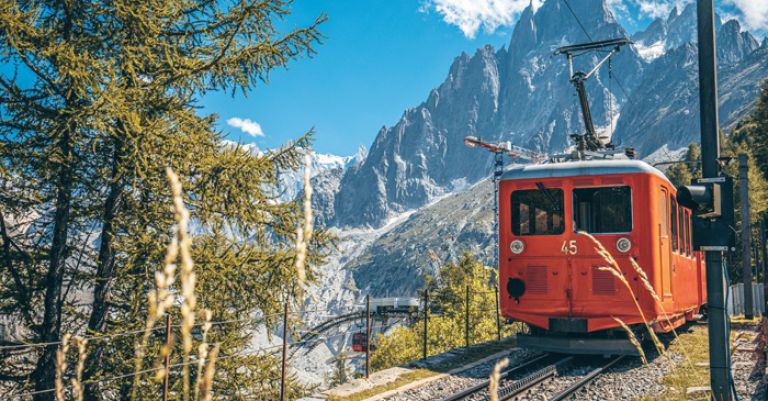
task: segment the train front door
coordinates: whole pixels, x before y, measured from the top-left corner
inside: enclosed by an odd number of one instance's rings
[[[670,207],[669,202],[670,198],[668,189],[661,186],[661,194],[659,198],[659,209],[658,207],[659,217],[657,227],[658,231],[659,245],[659,265],[661,273],[661,277],[663,293],[662,296],[666,299],[672,297],[671,274],[671,255],[669,227]]]

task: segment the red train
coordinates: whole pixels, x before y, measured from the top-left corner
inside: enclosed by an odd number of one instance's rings
[[[705,272],[702,255],[693,251],[691,236],[691,211],[676,204],[676,188],[662,172],[641,161],[629,160],[590,160],[514,167],[502,176],[499,189],[500,292],[501,310],[505,317],[530,324],[535,335],[520,338],[521,344],[550,351],[624,353],[637,352],[625,341],[611,342],[619,318],[628,325],[642,323],[642,318],[626,287],[609,272],[598,268],[608,264],[595,250],[592,240],[576,231],[590,232],[613,255],[630,285],[646,318],[656,332],[666,332],[695,318],[706,301]],[[644,270],[651,284],[662,301],[660,306],[643,286],[629,259],[633,257]],[[584,340],[597,338],[609,340],[595,343],[593,350]]]

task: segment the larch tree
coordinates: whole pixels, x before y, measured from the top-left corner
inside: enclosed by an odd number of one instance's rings
[[[0,56],[7,67],[0,70],[0,253],[0,310],[20,323],[25,342],[57,343],[64,331],[92,335],[104,335],[141,327],[146,313],[146,292],[153,287],[153,273],[161,264],[165,245],[172,235],[173,220],[164,169],[170,166],[184,179],[185,198],[191,210],[196,234],[193,249],[202,294],[198,302],[214,312],[214,320],[234,322],[214,328],[211,335],[230,356],[247,348],[256,325],[273,325],[281,303],[295,283],[293,240],[302,211],[297,203],[277,201],[278,171],[297,168],[312,139],[306,135],[284,148],[255,155],[240,146],[226,143],[215,127],[215,116],[200,115],[198,97],[210,90],[248,93],[273,70],[312,53],[320,40],[321,16],[309,26],[283,32],[277,27],[287,14],[291,1],[276,0],[254,1],[173,0],[165,1],[40,1],[0,0]],[[91,341],[85,375],[87,399],[124,398],[132,391],[130,381],[100,382],[109,376],[131,372],[134,338],[122,337],[108,341]],[[274,363],[268,355],[252,354],[221,361],[214,390],[225,399],[245,399],[254,394],[241,389],[246,384],[256,391],[273,389]],[[19,354],[5,355],[0,378],[40,391],[53,388],[56,343]],[[321,264],[333,239],[321,229],[310,244],[309,265]],[[160,387],[143,383],[140,397],[156,398]],[[53,400],[53,392],[37,394],[35,400]]]

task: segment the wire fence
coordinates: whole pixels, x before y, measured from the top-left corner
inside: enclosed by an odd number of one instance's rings
[[[238,319],[221,320],[209,322],[212,327],[244,322],[263,323],[269,319],[283,317],[285,321],[290,323],[289,316],[320,319],[320,323],[309,329],[297,330],[294,335],[299,341],[289,341],[290,335],[283,338],[282,343],[253,348],[234,354],[216,356],[216,361],[259,355],[279,355],[283,347],[294,355],[283,355],[283,365],[289,359],[298,355],[299,350],[304,349],[308,352],[318,345],[330,341],[350,338],[354,335],[365,334],[364,348],[367,377],[372,342],[374,332],[385,333],[392,328],[410,323],[424,325],[425,351],[430,304],[428,298],[422,299],[415,308],[410,303],[407,308],[395,311],[385,309],[371,309],[371,300],[368,296],[365,303],[356,302],[337,308],[332,312],[325,308],[308,309],[291,311],[286,308],[283,312]],[[81,383],[85,385],[107,383],[166,370],[171,374],[177,374],[178,368],[200,363],[200,359],[192,358],[188,363],[180,362],[113,376],[86,380]],[[89,343],[145,334],[144,328],[100,335],[83,336]],[[32,350],[42,347],[62,345],[62,341],[27,343],[0,346],[0,352],[7,351]],[[37,395],[55,392],[55,388],[28,391],[7,395],[9,400],[27,399]],[[468,322],[470,313],[484,313],[496,311],[498,316],[498,308],[469,308],[470,303],[467,297],[465,314]],[[358,326],[359,333],[353,333],[349,330],[332,335],[321,335],[341,325]],[[166,324],[151,328],[150,332],[164,331],[168,332],[181,328],[182,324],[170,324],[170,318]],[[471,292],[467,286],[466,297],[491,294],[496,291],[479,291]],[[200,327],[208,323],[196,323],[193,327]],[[69,384],[64,390],[71,391],[73,385]],[[170,338],[167,334],[165,340],[167,345]],[[469,323],[465,333],[468,339]],[[281,381],[286,379],[283,373]],[[428,290],[423,293],[428,297]]]

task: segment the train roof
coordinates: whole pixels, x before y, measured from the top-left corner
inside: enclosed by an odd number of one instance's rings
[[[644,174],[652,174],[662,178],[671,184],[669,180],[661,171],[650,165],[642,161],[636,160],[589,160],[585,161],[577,161],[543,164],[536,164],[516,166],[508,170],[502,175],[501,180],[510,180],[565,177],[639,173]]]

